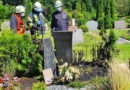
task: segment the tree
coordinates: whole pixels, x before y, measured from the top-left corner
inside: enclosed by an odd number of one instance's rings
[[[86,6],[84,2],[81,3],[82,7],[82,12],[86,12]]]
[[[111,18],[114,19],[115,19],[115,5],[114,0],[111,0],[110,4],[111,10]]]
[[[106,1],[105,12],[105,17],[104,24],[106,29],[112,28],[111,20],[110,7],[110,0],[108,0]]]
[[[104,27],[104,21],[103,8],[103,0],[98,0],[97,3],[98,4],[97,7],[97,17],[96,15],[98,22],[99,26],[98,24],[98,29],[102,29],[100,28]]]
[[[16,6],[19,5],[24,5],[25,4],[25,0],[0,0],[4,3],[2,4],[5,5],[7,4]]]
[[[28,15],[32,10],[32,4],[31,0],[28,0],[26,3],[26,10],[25,15],[28,16]]]
[[[88,12],[92,12],[92,0],[85,0],[86,4],[86,9]]]
[[[6,16],[8,12],[6,7],[0,3],[0,19],[6,19]]]
[[[77,9],[80,13],[81,11],[81,1],[77,1],[76,4],[76,11]]]
[[[49,21],[52,19],[52,15],[54,10],[52,5],[49,5],[47,11],[48,12],[47,15],[48,13],[47,18]]]
[[[121,16],[128,15],[130,4],[129,5],[130,0],[115,0],[115,4],[116,10],[117,11],[119,16]]]
[[[64,7],[68,9],[70,11],[72,11],[72,4],[71,0],[63,0],[63,2],[62,2]]]
[[[111,19],[112,27],[114,27],[115,17],[115,5],[114,0],[111,0],[110,4],[111,10],[110,9],[111,15]]]

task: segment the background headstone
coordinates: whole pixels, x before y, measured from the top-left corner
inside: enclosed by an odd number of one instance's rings
[[[30,34],[30,30],[26,30],[25,32],[26,34]]]
[[[55,57],[54,50],[52,45],[51,40],[50,38],[44,38],[43,40],[44,54],[44,69],[48,69],[51,68],[54,76],[57,76],[56,70],[56,66]]]
[[[125,20],[117,20],[119,21],[115,21],[114,25],[115,29],[126,29],[126,24]]]
[[[72,61],[72,32],[69,31],[63,32],[54,31],[53,33],[55,45],[56,53],[56,57],[58,61],[58,65],[59,63],[60,65],[64,63],[64,62],[68,62],[70,64]]]
[[[74,45],[80,43],[84,43],[84,39],[82,30],[81,29],[77,29],[76,32],[73,32],[72,44]]]
[[[93,31],[94,30],[99,30],[97,29],[98,27],[98,22],[97,22],[93,20],[92,21],[88,21],[86,24],[87,27],[88,25],[89,30]]]
[[[10,22],[8,21],[4,21],[1,26],[1,30],[3,31],[4,30],[9,30],[10,28]]]

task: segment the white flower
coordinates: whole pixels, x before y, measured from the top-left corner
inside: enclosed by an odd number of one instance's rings
[[[68,63],[65,63],[64,62],[63,67],[67,67],[68,65]]]
[[[72,74],[68,71],[66,71],[65,74],[66,80],[69,81],[73,79]]]

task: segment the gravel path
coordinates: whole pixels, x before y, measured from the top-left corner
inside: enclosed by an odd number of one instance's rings
[[[86,90],[86,88],[81,88],[79,89],[75,88],[71,88],[64,85],[50,85],[52,86],[47,86],[47,90]]]
[[[118,44],[129,43],[130,43],[130,41],[122,38],[119,38],[117,42]]]

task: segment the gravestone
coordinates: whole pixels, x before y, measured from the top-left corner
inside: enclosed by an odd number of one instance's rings
[[[30,31],[31,30],[26,30],[25,33],[27,34],[31,34]]]
[[[9,30],[10,28],[10,22],[8,21],[4,21],[1,26],[1,30],[3,31],[4,30]]]
[[[81,29],[77,29],[76,32],[73,32],[72,44],[75,45],[75,44],[84,43],[84,39],[82,30]]]
[[[45,82],[47,85],[52,84],[54,80],[54,77],[51,69],[52,68],[43,70],[43,74]]]
[[[125,20],[117,20],[119,21],[115,21],[114,26],[115,29],[126,29],[126,24]]]
[[[98,27],[98,22],[97,22],[93,20],[89,21],[86,23],[86,27],[87,25],[90,31],[99,30],[97,29]]]
[[[55,58],[54,51],[51,40],[50,38],[44,38],[43,41],[44,55],[44,69],[48,69],[51,68],[54,76],[56,77],[57,76],[56,71],[56,65]]]
[[[68,62],[70,64],[72,60],[72,32],[70,31],[65,31],[63,32],[59,31],[61,32],[55,31],[53,33],[55,45],[56,53],[55,52],[56,56],[57,60],[58,60],[58,64],[60,65],[64,63],[64,62]]]

